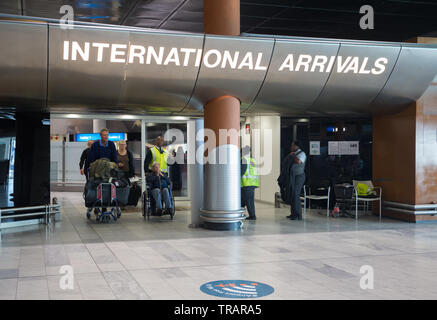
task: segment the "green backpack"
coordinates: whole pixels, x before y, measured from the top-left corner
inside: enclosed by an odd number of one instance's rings
[[[367,196],[373,194],[372,189],[366,184],[362,183],[358,183],[357,186],[357,190],[358,196]]]

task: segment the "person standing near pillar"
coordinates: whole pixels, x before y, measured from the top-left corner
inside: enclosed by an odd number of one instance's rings
[[[161,172],[168,174],[168,166],[167,164],[169,156],[167,150],[163,148],[164,140],[162,136],[158,136],[156,140],[156,145],[151,148],[147,149],[146,157],[144,163],[144,171],[149,175],[152,171],[152,167],[155,162],[159,163]]]
[[[305,176],[305,170],[306,154],[300,149],[301,143],[296,140],[292,142],[291,149],[292,150],[291,154],[294,158],[293,163],[290,169],[290,178],[289,182],[291,191],[290,196],[291,196],[290,203],[291,214],[286,217],[292,220],[302,220],[302,207],[300,198],[300,194],[304,185],[306,177]]]
[[[259,187],[259,177],[257,172],[255,160],[249,156],[250,154],[250,146],[246,146],[242,149],[241,178],[241,191],[242,207],[246,206],[250,217],[246,217],[246,220],[256,220],[255,207],[254,198],[254,194],[255,188]]]

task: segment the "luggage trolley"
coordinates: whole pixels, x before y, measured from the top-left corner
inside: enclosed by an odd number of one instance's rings
[[[91,213],[93,209],[96,216],[96,222],[110,222],[111,218],[115,221],[121,217],[121,210],[118,203],[116,186],[112,183],[100,183],[97,187],[97,198],[95,202],[91,206],[87,206],[87,211],[86,215],[89,220],[91,217]],[[106,209],[110,209],[109,211]]]
[[[174,196],[172,190],[172,183],[169,188],[168,188],[170,196],[170,198],[172,202],[172,207],[169,213],[162,212],[161,214],[157,213],[155,201],[152,195],[148,186],[146,187],[146,191],[143,192],[142,197],[142,214],[144,218],[145,219],[149,220],[151,215],[152,216],[158,216],[169,215],[172,221],[175,214],[175,205]],[[162,207],[164,207],[164,198],[161,196]]]

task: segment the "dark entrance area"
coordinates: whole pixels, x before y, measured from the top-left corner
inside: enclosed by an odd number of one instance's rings
[[[306,171],[306,185],[315,190],[321,186],[331,186],[332,192],[335,185],[345,183],[352,183],[353,180],[372,180],[372,118],[293,118],[281,117],[281,164],[290,151],[291,141],[298,140],[302,145],[302,149],[307,154]],[[339,145],[347,143],[353,144],[357,142],[357,149],[352,151],[344,150]],[[335,193],[331,192],[330,206],[332,207],[335,203]],[[315,143],[316,147],[310,150],[310,145]],[[323,202],[317,204],[323,207]]]

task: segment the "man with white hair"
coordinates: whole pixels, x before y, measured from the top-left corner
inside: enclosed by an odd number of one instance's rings
[[[163,199],[165,204],[165,210],[168,215],[172,211],[173,206],[170,195],[169,189],[171,185],[171,182],[167,175],[160,170],[160,164],[156,161],[152,166],[152,172],[147,178],[147,183],[151,191],[152,196],[155,201],[156,205],[157,213],[161,214],[163,209],[162,206],[161,195]]]
[[[98,159],[105,158],[109,159],[111,162],[115,162],[118,166],[118,162],[117,151],[114,142],[109,141],[109,130],[105,128],[100,131],[101,139],[97,141],[92,144],[88,153],[86,163],[85,161],[85,166],[84,170],[86,174],[88,174],[88,170],[91,163]]]

